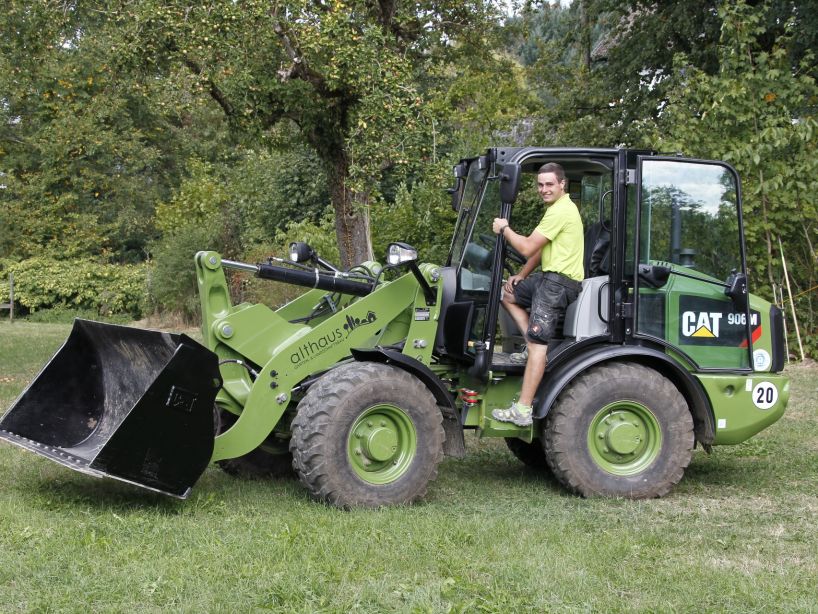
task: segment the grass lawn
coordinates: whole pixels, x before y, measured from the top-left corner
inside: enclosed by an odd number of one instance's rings
[[[791,366],[792,391],[789,409],[781,421],[743,445],[716,448],[712,455],[697,451],[682,483],[665,499],[645,501],[586,500],[567,494],[551,477],[526,469],[497,441],[479,441],[468,434],[468,457],[445,460],[424,504],[376,511],[342,511],[312,502],[296,480],[256,481],[235,479],[215,468],[208,469],[187,501],[177,501],[110,480],[96,480],[0,441],[0,612],[33,611],[335,612],[686,611],[818,611],[818,366]],[[4,411],[66,337],[68,325],[0,323],[0,412]]]

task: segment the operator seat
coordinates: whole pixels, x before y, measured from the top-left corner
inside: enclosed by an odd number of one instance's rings
[[[585,277],[580,295],[566,310],[563,325],[563,337],[579,341],[585,338],[605,334],[608,330],[608,293],[610,262],[610,224],[606,221],[593,223],[586,231],[584,261]]]
[[[558,324],[558,330],[562,330],[562,337],[576,340],[605,333],[607,329],[607,314],[608,304],[607,289],[608,275],[610,268],[610,225],[607,220],[589,225],[584,234],[584,270],[585,278],[582,291],[576,300],[568,306],[564,315]],[[501,306],[499,316],[503,352],[508,353],[516,351],[524,345],[524,337],[509,314]]]
[[[584,268],[585,278],[590,278],[609,273],[610,267],[610,225],[608,221],[593,223],[586,231],[584,237]]]

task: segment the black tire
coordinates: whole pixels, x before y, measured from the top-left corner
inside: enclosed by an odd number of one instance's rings
[[[256,479],[293,479],[295,475],[292,456],[286,445],[282,445],[280,453],[269,452],[260,447],[240,457],[217,461],[216,465],[228,474],[234,477]],[[225,410],[217,408],[215,412],[216,433],[219,434],[227,430],[238,419],[235,415]]]
[[[505,438],[506,445],[512,454],[525,465],[537,470],[546,470],[548,467],[543,446],[541,442],[537,439],[533,440],[530,444],[518,438]]]
[[[297,474],[310,493],[318,499],[340,507],[372,507],[411,503],[424,497],[430,481],[436,478],[438,465],[443,457],[444,432],[441,413],[432,394],[420,381],[398,368],[382,364],[361,362],[342,365],[330,371],[311,387],[299,405],[297,416],[293,422],[290,446]],[[389,447],[376,447],[385,441],[389,442]]]
[[[575,379],[560,396],[546,419],[543,438],[546,460],[553,473],[563,485],[584,496],[608,496],[638,499],[664,496],[680,481],[691,459],[694,445],[693,421],[684,397],[672,383],[655,370],[638,364],[612,363],[592,368]]]

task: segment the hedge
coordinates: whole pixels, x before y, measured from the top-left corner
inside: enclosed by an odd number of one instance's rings
[[[15,304],[30,312],[57,307],[97,311],[98,315],[129,314],[137,318],[141,313],[145,291],[146,265],[119,265],[103,264],[86,260],[57,260],[45,257],[36,257],[18,262],[6,261],[0,264],[0,302],[6,302],[9,295],[9,273],[13,273]]]

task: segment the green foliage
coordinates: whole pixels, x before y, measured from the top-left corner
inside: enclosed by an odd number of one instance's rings
[[[161,238],[151,244],[152,263],[148,295],[150,309],[154,311],[171,311],[190,321],[198,321],[199,306],[193,261],[196,252],[208,249],[216,250],[230,258],[261,260],[275,252],[286,253],[285,238],[270,239],[287,231],[320,238],[322,232],[316,225],[316,212],[326,207],[327,198],[320,171],[301,147],[286,153],[244,151],[229,163],[216,164],[196,158],[188,162],[186,176],[168,201],[157,206],[156,225],[163,233]],[[232,288],[237,300],[258,300],[270,304],[284,301],[293,293],[267,290],[271,285],[249,280]],[[322,247],[337,257],[337,243],[331,231]],[[285,245],[283,250],[269,250],[270,242]]]
[[[415,184],[410,188],[406,183],[401,183],[393,205],[380,201],[373,205],[371,215],[373,222],[373,244],[376,258],[383,260],[389,243],[397,241],[405,242],[416,248],[422,261],[441,264],[445,263],[451,240],[456,215],[451,208],[451,199],[435,180],[431,176],[428,181],[422,181]]]
[[[187,224],[177,228],[152,245],[152,261],[147,264],[148,271],[146,291],[147,297],[147,309],[152,312],[168,312],[181,315],[187,322],[198,322],[200,315],[200,307],[194,262],[194,256],[199,251],[212,249],[220,250],[217,237],[218,227],[193,224]]]
[[[158,229],[166,234],[172,234],[182,227],[189,225],[193,226],[214,227],[224,224],[224,213],[227,208],[228,196],[221,181],[213,174],[213,165],[194,158],[187,166],[189,176],[183,180],[179,188],[167,203],[158,203],[156,210],[156,224]]]
[[[331,209],[327,209],[317,223],[309,219],[290,222],[284,229],[277,232],[274,239],[274,243],[278,248],[275,255],[282,257],[287,257],[289,253],[289,244],[294,241],[300,241],[308,243],[324,260],[337,265],[340,261],[339,249],[334,232],[334,216]]]
[[[46,253],[58,259],[103,255],[122,262],[140,258],[139,246],[151,232],[152,203],[162,189],[151,170],[158,165],[161,149],[155,129],[157,122],[146,99],[133,89],[133,84],[121,80],[107,55],[108,37],[103,31],[96,37],[81,36],[81,23],[94,29],[97,20],[93,13],[63,10],[45,3],[9,2],[0,18],[0,30],[17,34],[5,36],[0,57],[0,91],[4,92],[0,113],[5,138],[0,146],[4,188],[0,193],[0,225],[6,230],[0,243],[0,256],[25,258]]]
[[[739,2],[726,5],[720,13],[723,19],[722,38],[717,49],[720,67],[717,73],[709,74],[689,64],[677,74],[666,114],[658,125],[665,136],[655,138],[661,149],[687,151],[690,155],[725,159],[733,164],[743,179],[745,231],[753,290],[773,299],[773,289],[785,286],[779,238],[786,258],[794,293],[802,292],[799,304],[800,317],[809,337],[818,332],[818,316],[815,312],[815,294],[806,290],[816,285],[818,270],[814,247],[818,242],[818,203],[813,196],[818,190],[818,119],[815,114],[815,103],[818,99],[818,85],[809,74],[813,57],[807,53],[797,66],[791,66],[788,50],[790,32],[786,27],[781,38],[769,52],[760,47],[759,38],[767,35],[765,26],[770,4],[755,7]],[[677,63],[685,66],[685,58],[679,57]]]
[[[314,153],[298,141],[289,141],[289,146],[279,151],[247,151],[237,163],[224,170],[225,182],[224,187],[229,196],[230,206],[241,213],[241,243],[244,250],[251,250],[255,245],[268,243],[275,234],[294,221],[308,220],[317,223],[330,202],[326,176]]]
[[[145,281],[145,265],[107,265],[84,260],[54,260],[44,255],[15,263],[10,263],[5,267],[4,278],[0,283],[0,296],[9,296],[8,273],[13,273],[15,302],[31,313],[38,310],[55,308],[88,310],[103,316],[114,314],[128,314],[136,317],[140,315],[143,301]]]
[[[497,22],[493,6],[484,0],[374,4],[360,0],[314,3],[292,0],[271,7],[267,1],[253,0],[238,5],[221,2],[197,3],[140,0],[123,13],[108,10],[109,19],[115,16],[122,31],[120,50],[133,70],[164,74],[185,66],[195,78],[192,94],[210,97],[219,105],[235,132],[268,138],[267,130],[296,125],[300,138],[314,152],[329,183],[329,195],[335,211],[337,240],[343,262],[350,264],[370,255],[367,208],[380,197],[381,184],[397,185],[436,155],[432,137],[452,114],[449,108],[427,104],[460,74],[458,61],[491,46],[489,35]]]

